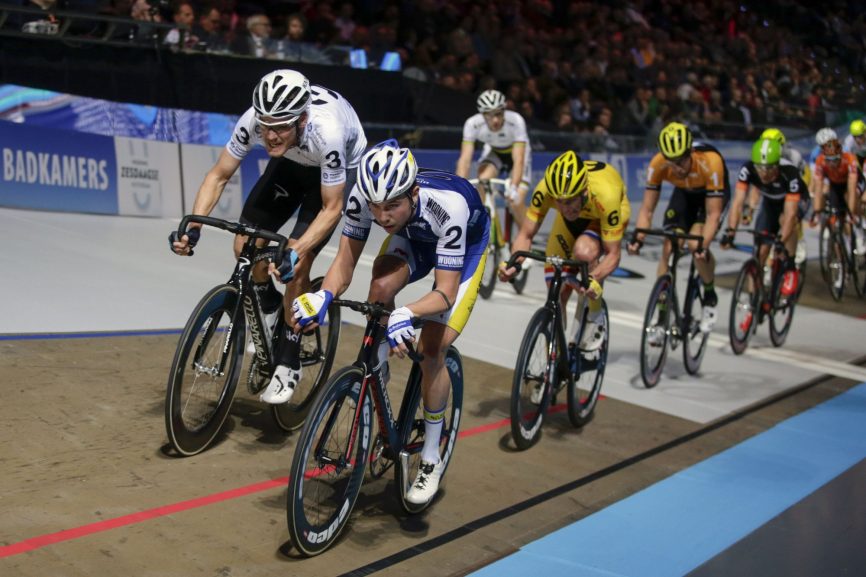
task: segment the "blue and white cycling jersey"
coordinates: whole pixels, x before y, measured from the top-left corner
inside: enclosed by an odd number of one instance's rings
[[[477,191],[467,180],[450,173],[427,169],[420,169],[415,180],[420,188],[416,212],[404,228],[394,234],[421,248],[435,248],[435,268],[443,270],[463,270],[465,257],[469,254],[484,251],[488,243],[490,220]],[[342,234],[355,240],[366,241],[374,219],[366,200],[355,187],[350,195],[346,207],[346,216]]]

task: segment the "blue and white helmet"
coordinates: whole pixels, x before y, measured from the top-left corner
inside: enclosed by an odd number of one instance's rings
[[[358,170],[357,184],[360,192],[369,203],[381,203],[398,197],[411,191],[414,184],[418,169],[414,156],[407,148],[400,148],[396,140],[390,139],[374,146],[362,156]]]

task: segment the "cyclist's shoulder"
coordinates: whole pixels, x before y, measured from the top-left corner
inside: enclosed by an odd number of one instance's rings
[[[478,130],[482,128],[485,124],[485,122],[482,113],[475,113],[467,118],[464,123],[464,128],[470,128],[474,130]]]

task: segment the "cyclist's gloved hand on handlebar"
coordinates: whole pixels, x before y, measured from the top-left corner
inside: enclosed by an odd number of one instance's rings
[[[194,253],[193,249],[196,245],[200,238],[201,232],[199,228],[189,228],[183,237],[178,237],[178,230],[173,230],[170,234],[168,238],[170,250],[176,254],[181,255],[192,256]]]
[[[388,340],[391,347],[395,348],[404,343],[408,343],[414,341],[415,335],[415,330],[412,324],[412,319],[414,315],[411,310],[406,307],[400,307],[391,313],[388,320],[387,333]]]
[[[627,252],[632,255],[639,254],[640,250],[644,244],[643,241],[638,238],[637,234],[633,234],[627,244]]]
[[[505,187],[504,194],[505,199],[512,202],[516,201],[518,196],[518,191],[517,187],[512,182],[508,182]]]
[[[284,252],[281,263],[277,267],[277,271],[280,279],[284,284],[292,280],[294,276],[294,268],[299,258],[297,252],[290,248]]]
[[[721,238],[720,243],[721,248],[726,250],[734,246],[734,241],[735,229],[729,228]]]
[[[498,273],[499,279],[503,282],[508,282],[513,278],[521,271],[522,267],[521,263],[517,262],[513,262],[510,268],[508,262],[502,261],[499,265],[499,269]]]
[[[321,290],[314,293],[305,293],[294,299],[292,306],[293,314],[298,321],[302,328],[313,322],[320,324],[324,323],[324,318],[328,308],[334,297],[333,293],[327,290]]]

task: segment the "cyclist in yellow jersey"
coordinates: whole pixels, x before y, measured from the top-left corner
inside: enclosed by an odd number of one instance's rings
[[[668,230],[679,230],[690,234],[703,236],[703,249],[696,252],[697,242],[688,241],[704,286],[703,310],[700,330],[709,332],[717,320],[716,307],[718,298],[714,288],[715,260],[709,248],[719,228],[723,211],[731,195],[728,171],[722,156],[714,147],[704,144],[693,144],[692,134],[688,127],[678,122],[671,122],[659,134],[659,152],[651,159],[647,174],[647,184],[636,224],[637,228],[649,228],[652,223],[652,216],[659,199],[662,183],[666,181],[674,185],[674,190],[665,213],[663,227]],[[667,272],[672,245],[670,240],[665,239],[662,257],[658,263],[657,274],[661,276]],[[635,234],[629,242],[627,251],[631,254],[638,254],[643,243],[644,234]]]
[[[600,298],[603,292],[602,283],[618,267],[621,257],[621,241],[630,217],[630,207],[624,182],[618,172],[610,164],[594,161],[584,161],[573,151],[567,151],[552,161],[545,171],[544,179],[537,184],[520,231],[512,244],[513,251],[530,250],[533,237],[539,230],[549,210],[553,208],[557,214],[547,245],[545,254],[589,262],[590,286],[585,290],[579,286],[575,287],[579,293],[590,299],[588,322],[580,348],[584,350],[595,350],[603,341],[602,304]],[[500,279],[507,282],[517,274],[516,268],[505,268],[505,262],[500,267]],[[563,307],[572,292],[566,285],[562,291]],[[553,270],[545,270],[548,283]]]

